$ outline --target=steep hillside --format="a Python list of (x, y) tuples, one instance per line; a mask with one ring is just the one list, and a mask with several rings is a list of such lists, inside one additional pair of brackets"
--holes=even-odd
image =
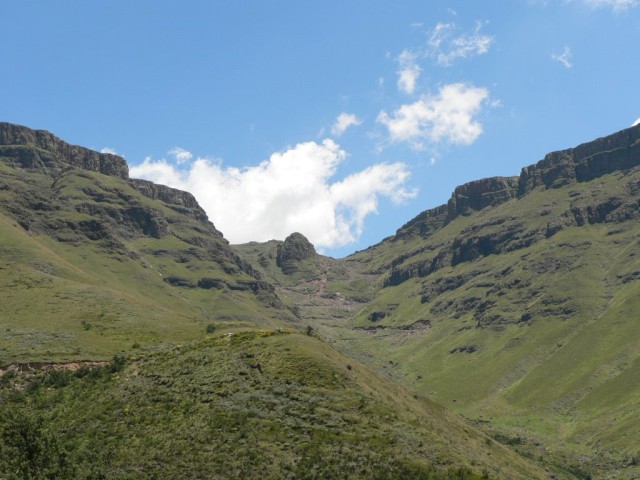
[(283, 241), (272, 241), (264, 243), (252, 242), (247, 244), (231, 246), (235, 251), (253, 265), (266, 278), (275, 286), (278, 296), (294, 313), (303, 327), (310, 327), (321, 331), (328, 326), (343, 326), (373, 298), (373, 293), (377, 290), (376, 283), (379, 279), (379, 274), (363, 272), (351, 267), (346, 260), (338, 260), (317, 254), (314, 248), (304, 236), (295, 232)]
[[(54, 370), (32, 374), (5, 375), (0, 383), (0, 399), (4, 406), (0, 416), (0, 475), (4, 478), (53, 478), (168, 478), (306, 479), (491, 478), (547, 478), (544, 471), (427, 400), (411, 394), (311, 336), (284, 331), (259, 331), (212, 337), (190, 344), (141, 354), (126, 362), (118, 360), (106, 367), (74, 371)], [(22, 439), (28, 437), (31, 448), (25, 450)]]
[[(129, 177), (124, 159), (65, 143), (48, 132), (2, 123), (0, 129), (0, 399), (0, 478), (50, 478), (545, 478), (546, 471), (423, 397), (411, 393), (336, 350), (314, 336), (285, 329), (288, 324), (303, 330), (305, 314), (313, 311), (324, 319), (327, 310), (321, 302), (302, 309), (297, 302), (308, 294), (298, 287), (309, 283), (321, 288), (350, 274), (334, 260), (317, 256), (313, 247), (299, 234), (260, 248), (269, 261), (249, 245), (245, 251), (256, 267), (233, 251), (190, 194)], [(298, 288), (294, 296), (279, 297), (273, 284)], [(558, 468), (560, 478), (574, 478), (564, 469)], [(322, 301), (335, 302), (338, 297), (330, 294)]]
[(255, 269), (235, 254), (190, 194), (140, 180), (129, 179), (126, 162), (120, 157), (69, 145), (49, 133), (0, 122), (0, 301), (2, 308), (0, 319), (0, 365), (19, 360), (70, 360), (76, 358), (109, 358), (113, 353), (151, 342), (180, 341), (200, 336), (207, 328), (267, 325), (294, 318)]
[[(576, 472), (605, 472), (618, 478), (638, 478), (640, 451), (640, 404), (638, 315), (640, 304), (640, 126), (565, 151), (552, 153), (536, 164), (523, 169), (520, 176), (484, 179), (458, 187), (447, 204), (424, 212), (381, 243), (338, 262), (334, 272), (349, 271), (347, 278), (369, 278), (373, 297), (346, 322), (323, 321), (316, 327), (342, 349), (396, 378), (415, 391), (423, 393), (482, 424), (500, 438), (510, 438), (531, 455), (574, 462)], [(325, 288), (340, 294), (340, 281), (329, 282)]]
[(523, 169), (520, 176), (482, 179), (457, 187), (448, 203), (424, 212), (379, 244), (339, 261), (311, 254), (284, 267), (278, 265), (278, 254), (288, 241), (234, 246), (237, 252), (253, 261), (305, 323), (346, 352), (405, 384), (411, 390), (424, 394), (469, 417), (496, 438), (550, 464), (569, 465), (578, 476), (603, 475), (633, 479), (640, 475), (640, 423), (636, 414), (640, 407), (638, 311), (640, 294), (640, 126), (571, 149), (547, 155), (542, 161)]
[[(1, 402), (11, 406), (0, 419), (0, 464), (11, 473), (23, 467), (11, 463), (34, 444), (15, 445), (15, 427), (35, 436), (60, 463), (66, 476), (129, 478), (155, 475), (247, 478), (256, 473), (271, 478), (336, 478), (348, 472), (366, 478), (494, 476), (498, 478), (637, 478), (640, 474), (640, 339), (637, 321), (640, 303), (640, 126), (568, 150), (552, 153), (517, 176), (484, 179), (457, 187), (448, 203), (419, 215), (379, 244), (341, 260), (320, 256), (306, 238), (296, 232), (283, 241), (230, 246), (190, 194), (129, 177), (124, 159), (66, 144), (47, 132), (0, 123), (0, 332)], [(129, 360), (77, 371), (47, 369), (35, 375), (24, 362), (104, 360), (123, 353)], [(425, 399), (425, 396), (468, 418), (474, 428)], [(309, 334), (289, 333), (286, 324)]]

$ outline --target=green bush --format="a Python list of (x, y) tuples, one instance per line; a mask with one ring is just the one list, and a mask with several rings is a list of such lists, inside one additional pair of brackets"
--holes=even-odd
[(69, 455), (58, 440), (58, 436), (46, 429), (42, 417), (33, 413), (28, 413), (20, 409), (14, 409), (4, 412), (0, 421), (2, 425), (0, 436), (0, 477), (7, 480), (32, 480), (44, 478), (59, 479), (75, 478), (75, 471), (69, 459)]

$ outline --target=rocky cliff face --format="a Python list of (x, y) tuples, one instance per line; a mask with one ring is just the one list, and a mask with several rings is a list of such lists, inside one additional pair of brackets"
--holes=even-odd
[[(552, 236), (565, 228), (603, 223), (617, 223), (640, 218), (640, 188), (634, 179), (619, 194), (601, 196), (596, 188), (588, 196), (571, 189), (564, 210), (552, 215), (550, 210), (540, 211), (538, 216), (548, 219), (543, 223), (510, 216), (498, 216), (463, 229), (445, 243), (425, 243), (398, 256), (385, 266), (391, 269), (383, 284), (387, 286), (399, 285), (411, 278), (426, 277), (445, 267), (473, 261), (482, 257), (521, 250)], [(493, 177), (467, 183), (456, 188), (447, 204), (425, 211), (399, 229), (395, 236), (385, 241), (408, 241), (416, 237), (427, 239), (460, 216), (467, 215), (514, 200), (520, 201), (537, 190), (553, 189), (589, 181), (611, 173), (627, 174), (640, 165), (640, 125), (574, 148), (549, 154), (536, 164), (523, 168), (520, 177)]]
[(461, 215), (467, 215), (491, 206), (496, 206), (512, 199), (521, 198), (537, 188), (557, 188), (578, 182), (590, 181), (606, 174), (630, 169), (640, 165), (640, 125), (639, 125), (570, 149), (550, 153), (537, 163), (523, 168), (519, 176), (509, 177), (492, 177), (470, 182), (457, 187), (446, 205), (442, 205), (423, 212), (400, 228), (392, 239), (393, 241), (417, 235), (425, 237), (438, 230)]
[(397, 230), (394, 240), (416, 236), (427, 237), (461, 215), (469, 215), (475, 211), (478, 211), (490, 206), (495, 206), (517, 197), (518, 191), (519, 177), (491, 177), (467, 183), (456, 187), (448, 203), (423, 212)]
[(397, 231), (393, 240), (397, 240), (416, 236), (427, 237), (427, 236), (443, 227), (446, 223), (448, 215), (448, 206), (445, 204), (425, 211), (421, 213), (416, 217), (408, 222), (399, 229)]
[(124, 179), (128, 179), (128, 167), (124, 158), (113, 154), (101, 153), (82, 147), (68, 144), (52, 134), (43, 130), (35, 130), (25, 127), (8, 123), (0, 123), (0, 156), (11, 157), (21, 168), (33, 168), (62, 169), (65, 163), (70, 165)]
[(518, 196), (524, 196), (533, 189), (540, 186), (551, 188), (556, 188), (573, 183), (592, 180), (606, 174), (632, 168), (640, 164), (640, 125), (598, 139), (578, 146), (574, 148), (547, 154), (544, 159), (533, 165), (523, 168), (519, 179)]
[(491, 177), (467, 183), (456, 188), (447, 204), (447, 222), (451, 221), (461, 215), (466, 215), (490, 206), (494, 206), (503, 203), (516, 197), (518, 190), (518, 177)]
[(128, 181), (139, 191), (148, 198), (161, 201), (174, 210), (189, 216), (197, 220), (208, 223), (208, 218), (206, 213), (197, 202), (194, 196), (190, 193), (148, 181), (139, 179), (132, 179)]

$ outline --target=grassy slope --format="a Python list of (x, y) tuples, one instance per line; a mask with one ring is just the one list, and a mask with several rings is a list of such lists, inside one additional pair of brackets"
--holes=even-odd
[[(26, 380), (21, 375), (5, 381), (1, 394), (6, 406), (4, 420), (16, 422), (10, 410), (29, 408), (30, 414), (44, 419), (46, 432), (59, 435), (61, 447), (69, 449), (76, 476), (92, 469), (111, 478), (356, 478), (477, 478), (487, 474), (492, 478), (546, 478), (542, 470), (422, 397), (415, 396), (311, 336), (280, 331), (256, 331), (227, 336), (213, 336), (192, 344), (142, 353), (128, 362), (125, 369), (116, 373), (78, 379), (72, 374), (42, 374), (28, 381), (33, 385), (20, 394), (9, 393)], [(4, 453), (12, 442), (4, 438)]]
[[(109, 358), (116, 352), (128, 350), (134, 345), (163, 342), (177, 342), (199, 337), (209, 323), (226, 330), (256, 325), (273, 325), (292, 316), (285, 310), (273, 308), (251, 291), (189, 288), (170, 285), (164, 279), (172, 275), (193, 283), (206, 276), (230, 283), (255, 280), (235, 265), (223, 240), (207, 234), (205, 227), (196, 220), (180, 214), (162, 202), (145, 197), (124, 180), (73, 168), (56, 177), (53, 188), (51, 174), (36, 170), (20, 170), (0, 161), (0, 206), (0, 299), (3, 307), (0, 316), (0, 364), (28, 360), (58, 360)], [(158, 213), (169, 222), (169, 234), (156, 238), (112, 221), (106, 214), (124, 209), (134, 204)], [(97, 220), (107, 232), (97, 231), (102, 238), (89, 239), (76, 227), (83, 222)], [(101, 213), (94, 215), (79, 212), (81, 206), (98, 209)], [(212, 248), (193, 244), (196, 237), (213, 244)], [(42, 210), (29, 209), (36, 202), (46, 205)], [(20, 225), (19, 221), (30, 226), (28, 231)]]
[(372, 299), (377, 289), (375, 285), (379, 280), (379, 275), (363, 272), (349, 265), (349, 260), (337, 260), (319, 255), (314, 258), (309, 258), (298, 263), (296, 271), (286, 275), (276, 263), (277, 247), (283, 242), (272, 241), (264, 243), (254, 242), (232, 246), (235, 252), (246, 259), (277, 287), (278, 295), (297, 315), (302, 326), (311, 326), (324, 334), (330, 332), (324, 328), (344, 325)]
[[(640, 385), (637, 381), (640, 361), (640, 338), (637, 334), (638, 293), (640, 284), (635, 280), (640, 267), (637, 224), (632, 220), (616, 224), (599, 224), (569, 227), (526, 248), (484, 257), (436, 271), (425, 278), (414, 278), (394, 287), (380, 288), (373, 302), (355, 315), (349, 328), (331, 328), (330, 335), (347, 351), (402, 380), (406, 385), (499, 432), (521, 438), (528, 453), (562, 463), (576, 463), (575, 469), (607, 472), (620, 478), (636, 478), (640, 473), (634, 462), (640, 455), (640, 424), (635, 413), (640, 407)], [(521, 224), (529, 231), (540, 229), (569, 209), (569, 204), (596, 204), (616, 195), (633, 202), (623, 186), (640, 178), (640, 172), (634, 171), (553, 190), (537, 191), (521, 199), (456, 219), (426, 241), (438, 248), (413, 256), (410, 261), (431, 257), (442, 246), (471, 230), (479, 235)], [(419, 238), (384, 243), (349, 258), (352, 265), (365, 271), (387, 271), (392, 259), (405, 252), (418, 250), (425, 242)], [(465, 300), (493, 301), (488, 310), (502, 321), (480, 327), (473, 309), (461, 308)], [(460, 287), (445, 291), (423, 303), (420, 296), (442, 280), (462, 276), (467, 279)], [(370, 314), (377, 311), (388, 313), (375, 331), (359, 329), (372, 325)], [(429, 320), (430, 328), (408, 331), (397, 328), (422, 320)], [(477, 350), (467, 353), (456, 349), (473, 345)], [(524, 313), (531, 313), (531, 319), (521, 321)]]
[[(0, 363), (102, 359), (139, 349), (140, 354), (123, 372), (73, 373), (46, 373), (24, 384), (23, 376), (3, 375), (1, 438), (0, 462), (6, 467), (1, 476), (10, 478), (23, 454), (35, 453), (45, 467), (54, 469), (67, 450), (72, 466), (63, 470), (68, 477), (119, 478), (199, 476), (203, 477), (332, 478), (358, 475), (362, 478), (421, 477), (434, 473), (479, 477), (485, 470), (504, 478), (541, 476), (541, 471), (429, 402), (415, 397), (331, 349), (328, 345), (306, 336), (247, 333), (193, 343), (211, 325), (217, 330), (238, 332), (295, 321), (289, 311), (274, 305), (269, 289), (255, 293), (235, 288), (205, 289), (193, 287), (199, 279), (210, 278), (237, 286), (256, 280), (238, 262), (211, 225), (206, 225), (163, 202), (142, 196), (132, 185), (120, 179), (65, 166), (51, 170), (14, 168), (11, 158), (1, 158), (0, 175)], [(144, 231), (147, 221), (126, 217), (131, 206), (166, 222), (167, 232), (157, 236)], [(315, 277), (313, 264), (295, 279), (323, 287), (328, 279)], [(323, 296), (309, 307), (322, 313)], [(164, 281), (171, 276), (188, 286), (177, 286)], [(10, 449), (21, 438), (29, 440), (16, 451)], [(261, 369), (250, 367), (257, 360)], [(285, 299), (296, 306), (296, 298)]]

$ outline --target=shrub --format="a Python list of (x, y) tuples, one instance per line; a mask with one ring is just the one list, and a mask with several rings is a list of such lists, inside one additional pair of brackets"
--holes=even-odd
[(46, 429), (42, 417), (20, 410), (9, 410), (2, 415), (2, 430), (0, 434), (0, 471), (7, 473), (7, 479), (30, 479), (47, 478), (66, 479), (75, 477), (75, 473), (66, 451), (59, 442), (58, 437)]

